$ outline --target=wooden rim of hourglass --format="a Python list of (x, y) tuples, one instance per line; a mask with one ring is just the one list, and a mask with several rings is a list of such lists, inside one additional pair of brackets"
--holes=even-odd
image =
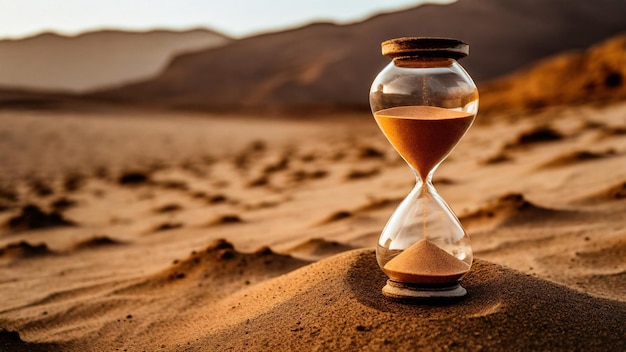
[(413, 284), (395, 281), (388, 278), (386, 285), (382, 289), (383, 296), (401, 301), (413, 302), (426, 301), (431, 302), (434, 300), (451, 301), (463, 298), (467, 292), (458, 282), (447, 284), (430, 284), (426, 285), (420, 284)]
[(454, 59), (461, 59), (469, 54), (469, 45), (461, 40), (447, 38), (427, 37), (403, 37), (384, 41), (381, 45), (383, 55), (391, 58), (410, 57), (440, 57)]

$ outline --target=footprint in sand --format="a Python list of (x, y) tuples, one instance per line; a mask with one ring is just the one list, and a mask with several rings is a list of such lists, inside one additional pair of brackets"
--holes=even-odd
[(189, 188), (186, 182), (185, 181), (177, 180), (162, 180), (155, 182), (155, 185), (164, 189), (175, 190), (187, 191)]
[(207, 226), (215, 226), (226, 225), (243, 223), (244, 221), (243, 220), (239, 215), (235, 214), (227, 214), (220, 216), (213, 220), (209, 222)]
[(505, 195), (477, 210), (468, 214), (464, 215), (459, 218), (462, 224), (469, 228), (482, 225), (496, 226), (519, 225), (538, 223), (542, 223), (547, 219), (556, 220), (560, 219), (567, 220), (571, 220), (580, 217), (581, 213), (568, 210), (552, 209), (536, 205), (526, 200), (522, 194), (515, 193)]
[(394, 207), (395, 207), (405, 198), (399, 197), (395, 198), (370, 198), (368, 202), (362, 206), (358, 207), (355, 212), (365, 212)]
[(626, 200), (626, 180), (607, 187), (604, 187), (599, 190), (595, 191), (580, 198), (579, 203), (599, 203), (608, 201), (621, 200)]
[(19, 199), (18, 193), (12, 189), (8, 187), (4, 187), (0, 186), (0, 212), (9, 210), (17, 206), (17, 203)]
[(321, 225), (327, 224), (339, 221), (353, 216), (354, 215), (352, 212), (345, 210), (340, 210), (331, 214), (327, 217), (318, 223)]
[(492, 165), (499, 164), (511, 161), (513, 160), (513, 158), (503, 150), (498, 153), (492, 156), (486, 158), (480, 161), (479, 163), (483, 165)]
[(28, 181), (28, 186), (31, 191), (36, 195), (40, 197), (46, 197), (51, 195), (54, 194), (54, 189), (50, 186), (48, 182), (45, 181), (40, 179), (35, 178)]
[(158, 214), (171, 213), (180, 211), (184, 208), (180, 205), (175, 203), (168, 203), (170, 204), (165, 204), (161, 206), (157, 207), (153, 209), (153, 212)]
[(60, 212), (53, 211), (48, 214), (35, 205), (30, 204), (23, 207), (20, 214), (10, 218), (5, 222), (4, 227), (14, 231), (24, 231), (28, 230), (66, 226), (75, 226), (76, 224), (72, 221), (65, 219)]
[(320, 170), (309, 171), (303, 170), (297, 170), (293, 171), (290, 175), (291, 180), (296, 183), (301, 182), (308, 180), (315, 180), (325, 178), (329, 173), (325, 170), (320, 169)]
[(335, 241), (331, 241), (320, 238), (313, 238), (287, 249), (286, 253), (309, 260), (318, 260), (343, 252), (357, 248), (352, 246)]
[(128, 171), (121, 174), (117, 179), (117, 183), (124, 186), (134, 186), (139, 185), (146, 184), (150, 182), (150, 176), (148, 173), (139, 171)]
[(74, 200), (64, 197), (62, 197), (55, 200), (50, 204), (51, 208), (58, 212), (60, 212), (76, 206), (78, 203)]
[(26, 241), (19, 241), (21, 242), (12, 243), (0, 248), (0, 258), (16, 259), (31, 258), (40, 257), (50, 255), (55, 253), (48, 248), (48, 247), (45, 243), (41, 243), (36, 245), (33, 245)]
[(373, 169), (363, 170), (351, 170), (345, 177), (345, 179), (349, 181), (353, 180), (357, 180), (369, 178), (377, 175), (381, 172), (379, 168), (371, 168)]
[(79, 190), (86, 182), (86, 178), (84, 174), (73, 172), (66, 175), (63, 180), (63, 187), (65, 191), (70, 192), (74, 192)]
[(147, 232), (150, 233), (156, 233), (161, 232), (178, 229), (183, 227), (185, 225), (181, 222), (165, 222), (163, 223), (155, 226)]
[(546, 168), (552, 168), (573, 165), (577, 165), (583, 162), (591, 161), (615, 156), (618, 155), (614, 149), (607, 149), (606, 151), (598, 152), (590, 151), (586, 150), (576, 151), (568, 153), (558, 156), (552, 160), (540, 166)]
[(75, 243), (71, 248), (77, 250), (88, 249), (93, 249), (107, 247), (115, 246), (120, 245), (125, 243), (123, 242), (103, 235), (101, 236), (95, 236)]
[(345, 219), (350, 218), (360, 214), (381, 209), (390, 208), (397, 206), (404, 198), (371, 198), (367, 203), (357, 208), (352, 211), (346, 210), (339, 210), (332, 213), (318, 223), (319, 225), (323, 225), (332, 223), (340, 221)]
[(512, 149), (536, 144), (541, 143), (552, 142), (561, 140), (565, 137), (561, 133), (552, 128), (548, 126), (538, 126), (528, 131), (524, 132), (519, 135), (515, 141), (510, 143), (505, 146), (505, 149)]
[(374, 147), (370, 146), (364, 146), (359, 149), (358, 154), (358, 158), (361, 159), (384, 159), (385, 157), (385, 153)]

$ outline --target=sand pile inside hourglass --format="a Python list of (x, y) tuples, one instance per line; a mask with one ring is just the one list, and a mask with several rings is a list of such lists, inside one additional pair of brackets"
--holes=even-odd
[(455, 282), (459, 279), (469, 270), (470, 266), (429, 241), (422, 239), (408, 248), (384, 265), (384, 269), (389, 277), (395, 281), (408, 283), (425, 284), (441, 284)]
[[(403, 106), (378, 111), (374, 115), (379, 126), (390, 142), (399, 153), (415, 170), (420, 178), (424, 180), (433, 168), (444, 159), (471, 125), (474, 115), (462, 112), (429, 106)], [(421, 284), (441, 284), (457, 282), (469, 269), (469, 265), (426, 239), (426, 226), (424, 232), (424, 239), (418, 241), (385, 264), (383, 269), (392, 280), (401, 282)]]

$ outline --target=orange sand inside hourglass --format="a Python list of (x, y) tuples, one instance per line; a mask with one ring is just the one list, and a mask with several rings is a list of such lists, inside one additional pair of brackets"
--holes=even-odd
[[(425, 106), (401, 106), (375, 112), (374, 116), (379, 126), (389, 141), (399, 153), (416, 171), (423, 181), (430, 172), (453, 148), (471, 125), (475, 115), (441, 108)], [(384, 265), (384, 270), (391, 279), (400, 282), (423, 284), (431, 284), (452, 283), (461, 278), (469, 269), (469, 265), (427, 240), (425, 226), (424, 231), (424, 238), (403, 251)]]
[(380, 128), (390, 142), (398, 152), (410, 165), (414, 167), (420, 177), (424, 180), (428, 174), (453, 148), (471, 125), (474, 115), (468, 113), (428, 106), (403, 106), (386, 109), (376, 112), (374, 116)]
[(422, 239), (405, 250), (384, 265), (384, 269), (386, 273), (392, 280), (405, 283), (426, 284), (443, 284), (456, 282), (469, 270), (470, 266), (429, 241)]

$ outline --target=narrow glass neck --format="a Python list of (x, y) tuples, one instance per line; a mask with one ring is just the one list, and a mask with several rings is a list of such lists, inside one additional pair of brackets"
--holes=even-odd
[(420, 174), (412, 168), (414, 172), (416, 179), (416, 187), (420, 188), (429, 187), (433, 187), (432, 181), (434, 172), (436, 168), (435, 166), (425, 177), (420, 176)]

